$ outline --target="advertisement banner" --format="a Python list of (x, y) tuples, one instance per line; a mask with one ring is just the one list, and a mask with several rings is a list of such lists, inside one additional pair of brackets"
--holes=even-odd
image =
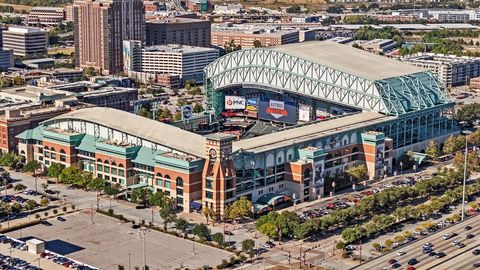
[(320, 109), (316, 109), (316, 113), (315, 118), (317, 121), (322, 120), (326, 120), (324, 119), (328, 118), (329, 114), (325, 109), (319, 108)]
[(298, 120), (300, 121), (309, 122), (311, 119), (310, 115), (311, 109), (311, 107), (307, 105), (300, 105), (299, 108), (299, 113)]
[(184, 105), (186, 106), (182, 106), (181, 109), (182, 115), (181, 113), (182, 119), (183, 120), (187, 120), (191, 118), (192, 116), (193, 111), (193, 107), (190, 105)]
[(225, 109), (245, 109), (246, 101), (245, 102), (245, 97), (241, 96), (225, 96)]
[(259, 118), (261, 119), (286, 123), (295, 124), (297, 121), (297, 112), (296, 103), (293, 101), (288, 101), (272, 100), (265, 97), (261, 97), (259, 105)]
[(246, 101), (246, 109), (250, 111), (257, 111), (258, 109), (258, 99), (254, 97), (250, 98), (249, 97)]
[(131, 60), (132, 54), (131, 55), (132, 46), (132, 42), (130, 41), (125, 40), (124, 42), (123, 40), (123, 51), (124, 69), (125, 71), (129, 71), (133, 70), (132, 63), (132, 58)]
[(379, 145), (378, 144), (376, 148), (375, 165), (375, 169), (380, 169), (384, 168), (384, 153), (385, 145), (383, 144)]

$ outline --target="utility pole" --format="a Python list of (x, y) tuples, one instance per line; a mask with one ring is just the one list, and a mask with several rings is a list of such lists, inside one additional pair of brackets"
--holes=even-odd
[(359, 261), (360, 263), (359, 264), (363, 263), (362, 262), (362, 243), (360, 239), (359, 256), (360, 254), (359, 258), (360, 256)]
[(94, 224), (93, 217), (93, 210), (94, 212), (93, 208), (93, 204), (91, 204), (91, 223)]

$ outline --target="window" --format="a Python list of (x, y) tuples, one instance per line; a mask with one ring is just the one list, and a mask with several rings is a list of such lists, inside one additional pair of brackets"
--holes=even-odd
[(176, 192), (177, 190), (177, 196), (183, 196), (183, 189), (181, 189), (177, 188)]
[(163, 186), (163, 180), (161, 179), (157, 179), (157, 185), (159, 186)]
[(304, 170), (304, 174), (303, 177), (305, 178), (309, 178), (310, 176), (310, 171), (308, 168)]
[(97, 164), (97, 171), (103, 171), (103, 165), (99, 164)]
[(209, 191), (206, 191), (206, 198), (211, 199), (213, 199), (213, 192)]
[(183, 187), (183, 179), (181, 177), (177, 177), (176, 180), (176, 186), (179, 187)]
[(56, 153), (54, 152), (52, 152), (50, 158), (52, 159), (56, 159)]
[(105, 172), (109, 173), (110, 171), (110, 167), (105, 165), (104, 168), (104, 172)]
[(111, 169), (111, 173), (116, 175), (117, 173), (117, 169), (112, 167)]
[(115, 177), (113, 177), (111, 178), (113, 182), (117, 182), (117, 178)]
[(64, 155), (60, 155), (60, 161), (65, 162), (66, 162), (66, 157)]
[(165, 186), (166, 188), (170, 188), (171, 186), (171, 182), (169, 181), (165, 181)]
[(49, 165), (50, 164), (49, 160), (45, 160), (44, 163), (45, 161), (45, 165)]
[(120, 176), (124, 176), (124, 169), (119, 169), (118, 172), (119, 177)]
[(206, 182), (206, 188), (211, 189), (213, 188), (213, 180), (207, 179)]

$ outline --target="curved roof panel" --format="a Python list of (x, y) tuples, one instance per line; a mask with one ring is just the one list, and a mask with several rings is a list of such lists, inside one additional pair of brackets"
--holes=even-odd
[(377, 80), (406, 75), (415, 73), (428, 71), (427, 70), (417, 67), (392, 59), (349, 46), (332, 42), (313, 41), (295, 44), (289, 44), (271, 48), (273, 50), (281, 52), (312, 61), (322, 65), (366, 79), (371, 80)]
[(204, 156), (206, 140), (203, 136), (166, 124), (127, 112), (110, 108), (105, 108), (96, 107), (92, 108), (86, 108), (73, 111), (56, 117), (48, 121), (53, 121), (73, 119), (81, 120), (98, 124), (133, 135), (176, 150), (185, 153), (200, 157)]

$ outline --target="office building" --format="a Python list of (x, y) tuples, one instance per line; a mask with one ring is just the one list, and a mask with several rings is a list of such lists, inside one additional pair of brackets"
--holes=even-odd
[(275, 46), (299, 42), (299, 30), (283, 30), (277, 27), (259, 27), (252, 25), (217, 24), (212, 26), (212, 44), (218, 46), (224, 47), (226, 43), (234, 42), (235, 45), (239, 45), (243, 48), (254, 48), (257, 40), (262, 47)]
[(134, 88), (110, 87), (101, 87), (103, 88), (93, 91), (86, 91), (75, 94), (75, 97), (81, 102), (100, 107), (107, 107), (129, 112), (133, 112), (133, 107), (131, 104), (132, 101), (136, 101), (138, 98), (138, 89)]
[[(217, 215), (222, 216), (226, 207), (243, 195), (252, 201), (257, 213), (280, 207), (284, 203), (310, 201), (326, 196), (352, 166), (365, 165), (371, 182), (392, 174), (407, 151), (423, 152), (430, 139), (439, 143), (460, 130), (453, 117), (454, 105), (435, 76), (430, 71), (347, 46), (328, 42), (306, 42), (297, 44), (232, 52), (216, 60), (205, 68), (205, 85), (207, 110), (220, 120), (224, 112), (235, 111), (239, 116), (248, 110), (256, 111), (263, 122), (257, 122), (265, 129), (265, 122), (275, 122), (289, 127), (248, 138), (222, 133), (212, 133), (204, 136), (143, 117), (112, 109), (98, 108), (81, 109), (43, 122), (41, 126), (18, 135), (20, 154), (30, 160), (37, 160), (48, 166), (54, 161), (91, 172), (96, 176), (131, 189), (148, 187), (155, 191), (162, 191), (172, 198), (178, 208), (186, 212), (207, 207), (214, 210)], [(322, 120), (312, 120), (324, 114), (325, 110), (338, 111), (340, 106), (350, 109), (350, 113)], [(312, 119), (309, 125), (287, 124), (301, 119)], [(348, 186), (355, 182), (345, 179)]]
[(128, 39), (143, 40), (144, 36), (144, 13), (142, 0), (80, 0), (75, 2), (74, 7), (75, 34), (74, 32), (76, 53), (77, 52), (76, 66), (80, 68), (92, 67), (98, 70), (103, 74), (111, 74), (122, 71), (123, 60), (122, 59), (122, 41)]
[(6, 50), (0, 49), (0, 69), (1, 71), (5, 71), (14, 66), (13, 51), (14, 50)]
[(28, 27), (9, 27), (8, 30), (2, 30), (3, 42), (3, 49), (9, 49), (13, 50), (13, 54), (19, 56), (29, 56), (37, 54), (42, 54), (47, 51), (48, 41), (48, 36), (47, 32), (38, 28)]
[(156, 20), (150, 20), (146, 22), (146, 46), (173, 44), (178, 44), (203, 47), (207, 47), (211, 46), (211, 22), (197, 19), (173, 17), (169, 17)]
[(30, 12), (27, 18), (27, 22), (29, 25), (36, 26), (40, 25), (49, 26), (54, 26), (61, 23), (65, 20), (65, 12), (64, 8), (48, 7), (33, 7)]
[(125, 71), (132, 71), (143, 72), (153, 74), (161, 74), (178, 75), (182, 81), (191, 80), (198, 82), (203, 82), (203, 68), (219, 57), (219, 50), (212, 48), (196, 47), (176, 44), (142, 47), (138, 41), (124, 41), (124, 51), (129, 53), (125, 53)]
[(67, 5), (65, 8), (65, 21), (70, 22), (74, 22), (74, 6), (72, 5)]
[(480, 57), (460, 57), (452, 55), (447, 55), (427, 53), (427, 54), (420, 54), (404, 58), (401, 60), (416, 66), (428, 69), (437, 74), (443, 84), (449, 87), (454, 86), (467, 85), (470, 78), (480, 77)]
[(207, 12), (209, 9), (209, 4), (208, 0), (187, 0), (186, 3), (188, 10), (189, 10), (193, 12)]

